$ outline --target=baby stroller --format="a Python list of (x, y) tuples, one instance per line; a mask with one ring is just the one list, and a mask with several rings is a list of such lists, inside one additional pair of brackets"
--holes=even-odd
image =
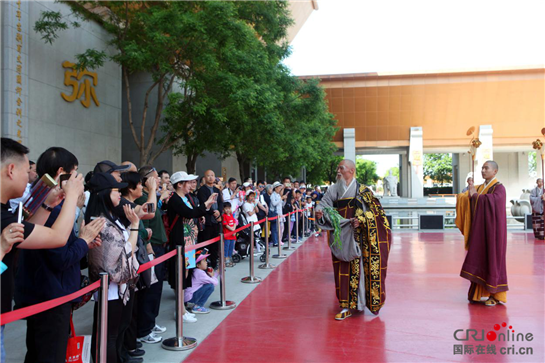
[[(249, 227), (239, 232), (238, 231), (237, 239), (235, 243), (235, 250), (232, 256), (232, 260), (234, 263), (238, 263), (245, 257), (249, 256), (250, 252), (250, 242), (251, 240), (250, 235), (251, 231)], [(266, 258), (264, 253), (265, 247), (260, 235), (260, 230), (256, 230), (258, 231), (254, 231), (255, 250), (259, 249), (264, 252), (260, 257), (260, 262), (265, 262)], [(239, 226), (244, 226), (248, 224), (247, 219), (242, 212), (238, 218)]]

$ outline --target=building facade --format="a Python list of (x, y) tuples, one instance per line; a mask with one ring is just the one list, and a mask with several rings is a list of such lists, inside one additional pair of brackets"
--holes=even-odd
[(532, 142), (541, 136), (541, 130), (545, 125), (545, 69), (541, 67), (522, 67), (518, 69), (475, 70), (392, 74), (379, 74), (375, 73), (317, 76), (326, 90), (330, 110), (338, 121), (339, 130), (334, 140), (347, 157), (369, 154), (399, 154), (401, 170), (401, 192), (404, 197), (422, 197), (423, 176), (422, 171), (423, 153), (453, 153), (454, 193), (463, 189), (471, 168), (471, 158), (468, 152), (471, 136), (466, 135), (469, 128), (474, 127), (473, 135), (483, 142), (476, 155), (476, 178), (480, 180), (480, 166), (488, 159), (495, 159), (501, 168), (497, 177), (505, 183), (509, 194), (507, 198), (518, 198), (524, 189), (531, 188), (535, 183), (535, 175), (541, 175), (539, 158), (536, 173), (530, 173), (528, 153), (533, 152)]

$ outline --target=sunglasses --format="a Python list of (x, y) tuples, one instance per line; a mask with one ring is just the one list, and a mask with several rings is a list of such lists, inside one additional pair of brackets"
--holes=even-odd
[(154, 167), (148, 171), (144, 176), (147, 176), (152, 173), (156, 171), (156, 170)]

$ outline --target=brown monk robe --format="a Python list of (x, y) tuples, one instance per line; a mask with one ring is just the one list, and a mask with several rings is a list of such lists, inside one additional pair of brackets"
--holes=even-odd
[(499, 167), (494, 161), (487, 161), (482, 168), (482, 176), (485, 180), (485, 184), (475, 187), (471, 182), (468, 191), (457, 196), (457, 213), (456, 224), (464, 236), (467, 253), (460, 275), (471, 282), (468, 298), (471, 302), (480, 302), (483, 297), (489, 299), (484, 303), (488, 306), (495, 306), (498, 302), (507, 303), (506, 292), (508, 291), (506, 265), (507, 228), (506, 223), (506, 188), (495, 178)]
[[(316, 212), (317, 224), (322, 228), (328, 231), (328, 240), (332, 253), (336, 293), (342, 311), (334, 316), (336, 320), (343, 320), (352, 315), (351, 309), (361, 311), (366, 307), (374, 314), (378, 314), (385, 301), (385, 283), (387, 268), (387, 261), (391, 240), (390, 228), (381, 205), (369, 188), (358, 184), (354, 177), (355, 170), (354, 163), (349, 160), (343, 160), (339, 165), (338, 170), (337, 183), (331, 186), (320, 202)], [(357, 246), (358, 253), (348, 252), (339, 252), (334, 246), (334, 231), (331, 221), (324, 215), (323, 208), (334, 208), (341, 216), (339, 236), (345, 249), (350, 245)]]

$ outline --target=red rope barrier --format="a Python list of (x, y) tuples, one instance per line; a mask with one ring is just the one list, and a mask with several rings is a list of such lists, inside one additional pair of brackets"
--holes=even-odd
[[(82, 296), (100, 287), (100, 281), (96, 281), (88, 286), (71, 294), (44, 302), (16, 310), (0, 315), (0, 324), (5, 325), (18, 320), (24, 319), (32, 315), (35, 315), (45, 311), (56, 307)], [(145, 271), (175, 256), (177, 250), (173, 250), (154, 260), (139, 266), (138, 273)], [(191, 246), (186, 247), (185, 251), (190, 251), (204, 247), (220, 241), (220, 236)], [(229, 237), (251, 226), (252, 225), (248, 224), (226, 234), (225, 237)], [(294, 211), (280, 216), (269, 218), (270, 221), (296, 213), (298, 211)], [(263, 219), (253, 224), (260, 224), (262, 223), (267, 219)], [(303, 210), (297, 210), (300, 212)]]
[(32, 315), (35, 315), (45, 311), (56, 307), (62, 305), (86, 294), (100, 287), (100, 280), (80, 290), (71, 294), (61, 297), (37, 304), (5, 313), (0, 316), (1, 325), (5, 325), (18, 320), (24, 319)]
[(214, 238), (194, 245), (188, 246), (186, 246), (185, 250), (186, 252), (201, 248), (209, 245), (214, 243), (218, 241), (220, 241), (220, 237), (216, 237)]
[(140, 265), (139, 270), (138, 268), (138, 273), (140, 273), (149, 269), (154, 266), (158, 265), (166, 260), (171, 258), (176, 255), (176, 250), (173, 250), (159, 257), (158, 258), (144, 264)]

